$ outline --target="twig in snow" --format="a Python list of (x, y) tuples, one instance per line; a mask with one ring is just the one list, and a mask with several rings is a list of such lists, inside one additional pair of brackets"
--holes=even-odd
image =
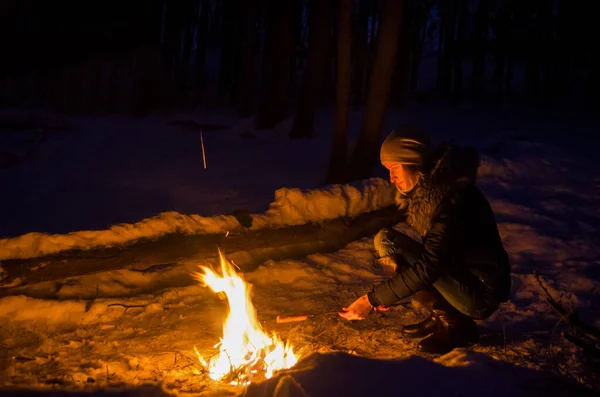
[(205, 151), (204, 143), (203, 138), (203, 134), (201, 130), (200, 133), (200, 138), (201, 142), (202, 152), (203, 161), (204, 169), (207, 169), (207, 165)]
[(112, 303), (107, 305), (109, 307), (117, 306), (121, 306), (127, 308), (127, 309), (132, 308), (144, 308), (148, 306), (147, 304), (143, 305), (130, 305), (118, 303)]
[(579, 329), (583, 332), (587, 334), (591, 337), (596, 340), (596, 343), (600, 342), (600, 331), (597, 329), (583, 322), (579, 317), (575, 311), (573, 311), (570, 313), (554, 300), (542, 283), (539, 274), (535, 271), (536, 278), (542, 289), (546, 294), (548, 303), (555, 309), (560, 316), (562, 320), (566, 322), (567, 324)]
[(553, 298), (547, 289), (543, 284), (541, 280), (541, 276), (535, 270), (534, 275), (542, 290), (546, 296), (546, 300), (551, 306), (559, 315), (562, 320), (567, 324), (571, 324), (572, 319), (570, 318), (574, 313), (569, 313), (557, 302)]
[(585, 352), (590, 355), (596, 358), (600, 358), (600, 351), (597, 346), (590, 342), (578, 337), (573, 334), (569, 332), (562, 332), (562, 336), (566, 339), (580, 348)]
[(120, 306), (125, 308), (125, 309), (124, 313), (131, 308), (145, 308), (148, 306), (147, 304), (143, 305), (130, 305), (118, 303), (111, 303), (113, 304), (109, 304), (106, 306), (111, 307)]
[[(546, 296), (546, 300), (559, 315), (562, 322), (563, 320), (567, 325), (571, 326), (574, 332), (566, 332), (561, 335), (579, 347), (583, 349), (584, 352), (593, 356), (600, 356), (600, 331), (597, 329), (583, 322), (574, 310), (569, 313), (557, 302), (553, 298), (543, 284), (540, 276), (537, 272), (533, 272), (535, 277)], [(576, 335), (577, 332), (581, 335)]]

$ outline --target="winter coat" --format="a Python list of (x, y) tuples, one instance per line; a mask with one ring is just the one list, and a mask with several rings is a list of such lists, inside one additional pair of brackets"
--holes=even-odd
[(494, 215), (488, 201), (475, 184), (478, 162), (476, 153), (472, 150), (444, 143), (431, 156), (429, 164), (415, 189), (407, 196), (399, 200), (400, 208), (406, 211), (406, 223), (416, 230), (421, 236), (423, 241), (423, 251), (416, 263), (400, 272), (394, 277), (375, 287), (369, 298), (383, 305), (391, 305), (433, 284), (439, 276), (445, 272), (485, 292), (489, 300), (499, 302), (507, 301), (510, 289), (510, 266), (508, 256), (503, 247)]

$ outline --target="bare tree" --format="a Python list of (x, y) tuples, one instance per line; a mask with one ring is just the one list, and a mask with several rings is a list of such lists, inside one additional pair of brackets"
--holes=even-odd
[(185, 103), (188, 92), (190, 72), (190, 67), (194, 37), (194, 31), (196, 27), (196, 21), (198, 13), (198, 7), (200, 6), (200, 2), (196, 0), (180, 0), (183, 4), (184, 11), (183, 22), (181, 29), (181, 42), (180, 46), (181, 50), (181, 61), (178, 69), (177, 84), (177, 95), (180, 103)]
[(243, 41), (241, 52), (241, 76), (235, 102), (238, 114), (242, 117), (249, 117), (252, 113), (252, 94), (255, 80), (254, 75), (255, 57), (258, 45), (258, 32), (257, 23), (259, 7), (258, 0), (246, 0), (244, 3), (244, 10), (243, 33), (242, 37)]
[(453, 4), (455, 0), (438, 0), (438, 5), (440, 16), (440, 20), (438, 44), (437, 75), (437, 83), (436, 81), (437, 90), (443, 95), (448, 95), (451, 93), (452, 81), (452, 66), (451, 57), (453, 50), (455, 26), (453, 11)]
[(573, 66), (573, 61), (577, 58), (576, 47), (585, 47), (578, 42), (585, 41), (586, 31), (585, 16), (581, 12), (585, 13), (585, 8), (576, 2), (560, 1), (558, 3), (556, 26), (556, 44), (551, 51), (547, 51), (551, 57), (552, 69), (550, 73), (546, 72), (544, 80), (546, 94), (563, 96), (569, 93), (571, 85), (570, 83)]
[(413, 35), (415, 34), (416, 14), (416, 8), (414, 2), (409, 0), (404, 3), (403, 17), (398, 44), (398, 59), (392, 79), (392, 85), (393, 89), (390, 96), (390, 102), (400, 104), (407, 100), (411, 75), (411, 60), (413, 41)]
[(242, 32), (244, 21), (243, 11), (246, 9), (245, 5), (246, 1), (236, 0), (223, 0), (222, 28), (222, 36), (220, 68), (220, 82), (222, 94), (232, 102), (236, 96), (239, 82), (239, 76), (241, 68), (241, 60), (243, 43)]
[(204, 86), (204, 78), (206, 59), (206, 53), (208, 44), (211, 15), (211, 4), (210, 0), (201, 0), (198, 25), (196, 31), (196, 55), (195, 66), (196, 70), (195, 75), (196, 75), (195, 82), (195, 99), (197, 103), (202, 98)]
[(478, 98), (481, 94), (484, 86), (485, 74), (485, 63), (486, 53), (487, 35), (489, 20), (489, 0), (480, 0), (475, 16), (476, 32), (474, 47), (474, 56), (472, 78), (472, 93), (475, 98)]
[(365, 0), (358, 2), (358, 7), (356, 21), (352, 30), (353, 40), (352, 50), (353, 80), (352, 85), (354, 93), (354, 98), (353, 103), (358, 104), (362, 103), (365, 96), (368, 66), (369, 62), (369, 29), (370, 7)]
[(308, 55), (306, 63), (303, 81), (297, 103), (296, 113), (290, 134), (290, 138), (299, 138), (312, 137), (313, 133), (315, 108), (322, 82), (330, 47), (332, 22), (334, 7), (334, 0), (322, 0), (318, 2), (314, 0), (310, 2), (310, 9)]
[(416, 9), (415, 14), (415, 22), (411, 55), (410, 79), (409, 84), (409, 92), (415, 94), (418, 88), (418, 75), (424, 44), (427, 37), (427, 19), (428, 21), (430, 11), (434, 3), (434, 0), (429, 0), (427, 1), (421, 1), (413, 2), (412, 6)]
[(495, 64), (492, 76), (496, 91), (496, 95), (499, 97), (503, 95), (505, 91), (510, 91), (512, 83), (512, 68), (515, 50), (513, 45), (514, 29), (514, 21), (513, 2), (512, 1), (506, 1), (497, 5), (493, 22), (495, 36), (493, 50), (494, 52)]
[(397, 59), (398, 42), (403, 10), (403, 0), (387, 0), (383, 2), (381, 23), (379, 27), (377, 50), (374, 62), (363, 122), (360, 134), (353, 152), (350, 168), (350, 179), (361, 179), (369, 177), (376, 160), (391, 89), (391, 82)]
[(542, 84), (543, 68), (546, 56), (548, 55), (548, 42), (551, 36), (552, 0), (531, 0), (533, 1), (523, 3), (524, 11), (528, 20), (528, 36), (526, 54), (526, 58), (525, 83), (527, 92), (534, 98), (540, 98)]
[(293, 12), (295, 8), (295, 1), (268, 0), (268, 5), (265, 28), (266, 32), (263, 62), (263, 85), (256, 123), (257, 128), (264, 129), (270, 129), (287, 116), (289, 103), (290, 77), (293, 48)]
[(348, 123), (352, 76), (351, 69), (351, 43), (352, 39), (351, 28), (352, 12), (353, 0), (340, 0), (339, 7), (338, 37), (337, 50), (337, 82), (335, 116), (333, 138), (328, 171), (326, 179), (328, 183), (341, 183), (345, 181), (345, 177), (347, 162), (347, 145)]
[(404, 2), (402, 25), (400, 29), (400, 34), (398, 50), (398, 60), (393, 79), (393, 90), (391, 96), (391, 102), (402, 103), (408, 99), (410, 94), (416, 92), (417, 84), (418, 71), (424, 39), (423, 34), (428, 15), (432, 5), (432, 0), (410, 0)]
[(453, 51), (454, 70), (453, 95), (456, 99), (462, 97), (463, 79), (463, 67), (462, 69), (465, 43), (464, 31), (466, 14), (467, 14), (467, 7), (466, 0), (456, 0), (454, 14), (454, 19), (456, 26), (456, 34), (454, 42)]
[[(139, 45), (136, 52), (135, 61), (133, 88), (133, 111), (135, 116), (144, 116), (156, 105), (161, 94), (161, 85), (156, 83), (156, 79), (160, 74), (160, 64), (159, 60), (160, 48), (160, 35), (162, 7), (162, 2), (159, 0), (146, 0), (141, 8), (137, 8), (137, 13), (140, 14), (136, 20), (135, 31), (138, 36), (136, 40)], [(108, 83), (112, 86), (109, 89), (109, 106), (111, 101), (116, 101), (118, 96), (116, 91), (118, 84), (116, 80), (116, 71), (113, 71)]]

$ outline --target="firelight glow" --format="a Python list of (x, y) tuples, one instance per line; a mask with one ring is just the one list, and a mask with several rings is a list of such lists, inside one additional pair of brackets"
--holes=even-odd
[(223, 326), (223, 335), (219, 343), (214, 346), (220, 351), (207, 361), (195, 350), (199, 360), (207, 368), (211, 379), (230, 383), (236, 385), (246, 385), (255, 379), (270, 378), (274, 371), (289, 368), (296, 364), (298, 359), (290, 345), (283, 342), (275, 335), (269, 335), (265, 333), (256, 318), (256, 311), (251, 301), (250, 292), (250, 287), (236, 272), (232, 265), (219, 250), (219, 254), (221, 275), (216, 274), (211, 268), (201, 267), (201, 272), (192, 273), (194, 278), (200, 281), (217, 293), (225, 293), (229, 306), (229, 311)]

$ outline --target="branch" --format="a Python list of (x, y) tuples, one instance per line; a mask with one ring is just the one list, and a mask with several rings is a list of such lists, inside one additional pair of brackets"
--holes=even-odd
[(573, 313), (569, 313), (557, 302), (553, 298), (549, 292), (543, 284), (541, 280), (541, 277), (537, 271), (534, 271), (534, 275), (542, 290), (546, 296), (546, 300), (551, 306), (559, 315), (562, 320), (569, 325), (576, 326), (573, 322), (573, 317), (574, 317)]
[(600, 358), (600, 348), (592, 342), (585, 339), (577, 336), (572, 333), (568, 332), (562, 332), (562, 336), (569, 341), (580, 348), (586, 353), (591, 356), (598, 358)]
[[(581, 320), (575, 311), (569, 312), (565, 309), (557, 302), (553, 298), (543, 284), (541, 280), (541, 276), (535, 270), (534, 275), (540, 286), (546, 296), (546, 300), (559, 315), (562, 321), (581, 332), (585, 338), (589, 339), (591, 344), (598, 346), (600, 343), (600, 331), (597, 329), (587, 324)], [(574, 337), (573, 333), (568, 335)], [(569, 341), (569, 338), (565, 336)]]
[(148, 306), (147, 304), (143, 305), (130, 305), (118, 303), (107, 304), (108, 307), (119, 306), (127, 308), (144, 308)]

